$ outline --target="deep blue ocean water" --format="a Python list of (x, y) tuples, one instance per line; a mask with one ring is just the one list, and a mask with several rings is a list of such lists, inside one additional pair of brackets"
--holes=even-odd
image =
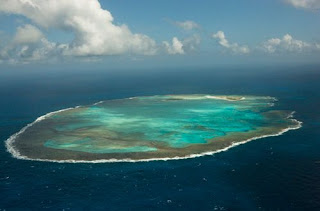
[[(118, 73), (111, 74), (107, 71), (31, 72), (22, 74), (0, 73), (0, 138), (2, 142), (0, 146), (0, 210), (37, 210), (41, 209), (58, 210), (96, 210), (177, 210), (293, 210), (320, 210), (320, 68), (314, 67), (296, 67), (236, 69), (176, 70)], [(291, 131), (281, 136), (261, 139), (233, 148), (226, 152), (199, 158), (174, 161), (164, 161), (133, 163), (77, 164), (66, 164), (20, 160), (14, 159), (6, 150), (4, 141), (27, 124), (48, 112), (78, 105), (90, 104), (102, 100), (144, 95), (167, 94), (183, 94), (185, 93), (256, 95), (269, 95), (280, 99), (276, 106), (280, 109), (293, 110), (297, 112), (295, 117), (303, 122), (303, 126), (300, 130)]]

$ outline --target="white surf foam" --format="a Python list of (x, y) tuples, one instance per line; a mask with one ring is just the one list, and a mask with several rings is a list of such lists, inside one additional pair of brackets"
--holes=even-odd
[(99, 101), (99, 102), (92, 104), (94, 105), (98, 105), (104, 102), (105, 101)]
[(12, 157), (23, 159), (29, 159), (25, 156), (21, 155), (19, 151), (13, 147), (13, 144), (17, 137), (25, 131), (25, 130), (38, 122), (42, 121), (51, 116), (58, 113), (76, 108), (80, 107), (81, 106), (77, 106), (75, 107), (69, 108), (58, 110), (59, 111), (50, 112), (44, 115), (39, 117), (33, 122), (29, 124), (24, 127), (18, 132), (9, 137), (5, 142), (8, 153), (9, 152), (14, 156)]

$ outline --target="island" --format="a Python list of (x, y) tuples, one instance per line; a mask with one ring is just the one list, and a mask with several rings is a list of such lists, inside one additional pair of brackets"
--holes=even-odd
[(227, 96), (196, 94), (188, 95), (164, 95), (135, 97), (103, 101), (87, 106), (79, 106), (49, 113), (37, 119), (9, 138), (6, 142), (7, 149), (16, 158), (42, 161), (65, 162), (128, 162), (179, 159), (192, 158), (217, 153), (246, 142), (264, 137), (280, 135), (289, 130), (301, 128), (301, 122), (293, 118), (293, 111), (275, 109), (276, 98), (266, 96)]

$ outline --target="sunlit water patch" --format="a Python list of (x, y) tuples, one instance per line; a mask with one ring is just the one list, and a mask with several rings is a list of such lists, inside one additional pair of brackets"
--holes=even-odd
[(292, 111), (281, 111), (273, 109), (275, 99), (270, 97), (242, 96), (179, 95), (165, 95), (161, 96), (138, 97), (100, 102), (89, 106), (82, 106), (51, 113), (39, 118), (35, 121), (7, 140), (8, 150), (17, 158), (66, 162), (98, 162), (155, 160), (172, 159), (195, 157), (221, 151), (245, 142), (255, 139), (270, 136), (279, 135), (291, 129), (298, 129), (302, 123), (292, 118)]

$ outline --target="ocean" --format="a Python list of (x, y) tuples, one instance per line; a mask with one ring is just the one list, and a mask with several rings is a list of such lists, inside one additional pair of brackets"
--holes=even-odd
[[(178, 210), (313, 210), (320, 209), (320, 111), (320, 75), (319, 68), (315, 66), (290, 67), (226, 68), (202, 68), (132, 71), (120, 71), (114, 72), (98, 70), (78, 71), (25, 71), (20, 74), (4, 71), (0, 76), (0, 138), (2, 142), (0, 146), (0, 210), (37, 210), (41, 209), (56, 210)], [(79, 105), (87, 105), (103, 100), (162, 94), (202, 94), (225, 95), (252, 95), (276, 97), (279, 101), (275, 105), (278, 109), (296, 111), (295, 118), (303, 122), (303, 127), (278, 136), (256, 140), (213, 155), (181, 160), (128, 163), (105, 163), (93, 164), (41, 162), (15, 159), (6, 151), (5, 140), (38, 117), (50, 112)]]

